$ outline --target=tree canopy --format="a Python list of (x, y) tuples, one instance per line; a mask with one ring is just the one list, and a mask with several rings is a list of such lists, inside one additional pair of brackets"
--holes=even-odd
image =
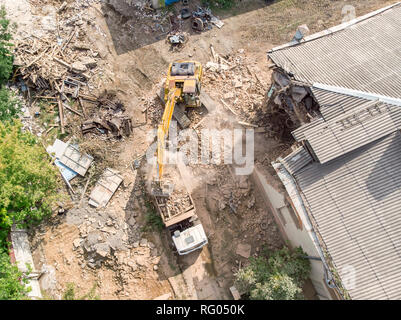
[(259, 257), (250, 259), (250, 263), (247, 267), (240, 269), (236, 275), (236, 285), (241, 292), (246, 292), (250, 299), (257, 300), (290, 300), (303, 299), (302, 291), (301, 287), (309, 275), (311, 267), (309, 260), (304, 258), (305, 254), (300, 247), (293, 250), (288, 249), (288, 247), (284, 247), (277, 251), (265, 251), (263, 255)]
[(25, 226), (39, 221), (45, 216), (51, 213), (51, 204), (55, 197), (57, 188), (57, 174), (54, 167), (50, 162), (49, 158), (43, 147), (37, 144), (36, 138), (30, 133), (21, 131), (21, 122), (17, 120), (9, 123), (0, 123), (0, 237), (0, 241), (5, 238), (13, 223)]
[(9, 41), (12, 39), (12, 35), (10, 31), (10, 21), (6, 17), (6, 11), (4, 5), (0, 7), (0, 86), (6, 83), (10, 77), (12, 73), (13, 65), (13, 57), (11, 49), (12, 45)]

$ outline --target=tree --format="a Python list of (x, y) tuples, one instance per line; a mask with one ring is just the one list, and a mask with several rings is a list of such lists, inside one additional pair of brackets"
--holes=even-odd
[(13, 65), (13, 56), (11, 50), (12, 45), (9, 41), (13, 38), (10, 32), (10, 21), (6, 17), (6, 11), (4, 5), (0, 9), (0, 86), (7, 82), (10, 77), (12, 73)]
[(296, 300), (303, 299), (302, 293), (302, 289), (298, 286), (292, 278), (286, 274), (282, 274), (278, 273), (270, 276), (267, 282), (263, 283), (256, 283), (255, 288), (250, 291), (250, 299), (255, 300)]
[(27, 294), (29, 290), (26, 286), (27, 280), (18, 269), (15, 265), (11, 264), (9, 258), (8, 254), (0, 248), (0, 300), (16, 300), (27, 299)]
[(16, 118), (19, 112), (21, 107), (20, 103), (13, 95), (11, 91), (5, 88), (0, 88), (0, 121), (8, 121), (13, 119)]
[(48, 156), (41, 146), (37, 144), (36, 138), (30, 133), (21, 131), (22, 124), (17, 120), (12, 122), (0, 123), (0, 243), (4, 241), (13, 223), (25, 227), (39, 221), (45, 216), (51, 214), (51, 206), (56, 197), (58, 184), (57, 173)]
[(276, 251), (264, 251), (260, 257), (250, 259), (250, 264), (237, 272), (235, 282), (240, 291), (244, 292), (248, 295), (250, 299), (261, 300), (291, 300), (303, 298), (301, 287), (309, 275), (311, 267), (309, 260), (304, 258), (305, 254), (300, 247), (290, 251), (289, 247), (285, 247)]

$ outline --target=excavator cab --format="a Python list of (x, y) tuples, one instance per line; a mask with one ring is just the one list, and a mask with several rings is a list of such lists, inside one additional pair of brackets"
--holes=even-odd
[(177, 103), (182, 103), (186, 107), (197, 107), (201, 106), (199, 97), (201, 89), (202, 67), (200, 63), (195, 61), (178, 61), (170, 64), (166, 81), (164, 87), (164, 94), (163, 94), (165, 103), (169, 102), (168, 101), (168, 95), (170, 91), (176, 88), (180, 88), (181, 92), (179, 99), (177, 99)]

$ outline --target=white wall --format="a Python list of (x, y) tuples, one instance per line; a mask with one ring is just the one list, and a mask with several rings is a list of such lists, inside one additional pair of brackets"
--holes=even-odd
[[(269, 184), (265, 176), (263, 176), (255, 167), (254, 174), (254, 178), (260, 181), (259, 187), (262, 187), (261, 192), (264, 192), (270, 203), (272, 208), (270, 209), (275, 210), (276, 221), (277, 219), (281, 222), (281, 230), (284, 231), (286, 237), (294, 248), (301, 246), (308, 256), (316, 257), (320, 257), (318, 250), (315, 245), (310, 233), (311, 233), (302, 222), (302, 229), (297, 228), (289, 210), (286, 206), (285, 195), (278, 191)], [(320, 299), (332, 299), (330, 294), (326, 286), (324, 278), (324, 264), (320, 261), (310, 259), (311, 265), (311, 271), (310, 278)], [(282, 223), (279, 212), (282, 214), (286, 223)]]

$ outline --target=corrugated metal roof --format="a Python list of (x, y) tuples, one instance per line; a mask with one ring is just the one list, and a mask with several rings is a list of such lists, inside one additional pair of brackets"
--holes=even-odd
[(316, 100), (320, 106), (320, 111), (324, 120), (328, 121), (338, 116), (366, 103), (368, 100), (357, 97), (354, 97), (349, 95), (341, 94), (326, 90), (310, 87), (311, 90)]
[[(316, 222), (318, 231), (321, 235), (337, 269), (344, 285), (353, 299), (401, 299), (401, 224), (401, 216), (399, 212), (401, 205), (401, 133), (397, 131), (377, 140), (324, 164), (315, 162), (296, 172), (294, 176), (305, 199), (305, 204)], [(341, 271), (348, 266), (354, 267), (355, 273), (355, 287), (346, 286), (351, 282), (346, 281), (346, 274)]]
[(304, 132), (305, 138), (309, 143), (320, 162), (325, 163), (366, 144), (374, 141), (393, 132), (399, 128), (401, 123), (401, 108), (397, 106), (391, 106), (376, 101), (369, 101), (344, 113), (328, 121), (326, 121)]
[(387, 104), (376, 100), (373, 101), (362, 98), (311, 87), (312, 93), (319, 104), (322, 117), (316, 119), (292, 132), (293, 136), (299, 142), (306, 139), (312, 148), (314, 153), (320, 162), (324, 163), (393, 132), (398, 129), (401, 129), (401, 107)]
[(308, 41), (274, 51), (269, 53), (269, 57), (279, 66), (283, 68), (286, 72), (294, 74), (296, 80), (312, 84), (316, 82), (324, 84), (358, 90), (396, 98), (401, 98), (401, 43), (401, 5), (397, 4), (392, 8), (333, 33)]
[(301, 169), (313, 161), (312, 157), (311, 156), (308, 151), (304, 149), (305, 148), (301, 146), (292, 152), (281, 161), (282, 163), (286, 168), (289, 173), (292, 174), (297, 171)]

